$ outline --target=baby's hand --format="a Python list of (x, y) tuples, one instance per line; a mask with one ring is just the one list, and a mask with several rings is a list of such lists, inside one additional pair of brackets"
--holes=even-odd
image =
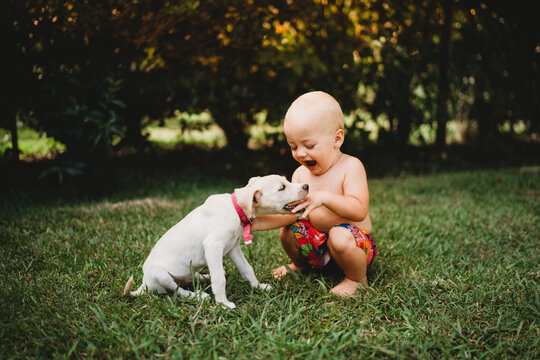
[(315, 191), (317, 192), (312, 192), (307, 195), (302, 202), (299, 203), (292, 211), (292, 213), (296, 213), (304, 209), (303, 214), (302, 212), (301, 218), (307, 219), (310, 212), (315, 209), (319, 207), (324, 205), (324, 199), (326, 198), (327, 192), (321, 191)]

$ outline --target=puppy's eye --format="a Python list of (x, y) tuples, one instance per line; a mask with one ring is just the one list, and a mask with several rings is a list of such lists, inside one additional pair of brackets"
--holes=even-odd
[(285, 189), (286, 185), (284, 184), (282, 184), (279, 190), (279, 191), (283, 191)]

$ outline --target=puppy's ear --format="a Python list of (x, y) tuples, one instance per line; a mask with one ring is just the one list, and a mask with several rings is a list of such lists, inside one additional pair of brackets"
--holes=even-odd
[(247, 216), (251, 218), (254, 212), (254, 207), (260, 203), (262, 198), (262, 194), (261, 190), (255, 188), (250, 186), (246, 186), (246, 187), (238, 189), (234, 189), (237, 197), (237, 201), (241, 208), (243, 209)]
[(261, 201), (262, 197), (262, 191), (261, 191), (257, 189), (253, 194), (252, 203), (252, 207), (254, 207), (258, 205)]

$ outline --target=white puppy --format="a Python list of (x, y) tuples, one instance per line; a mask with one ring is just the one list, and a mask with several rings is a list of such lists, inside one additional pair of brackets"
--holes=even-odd
[(124, 295), (138, 296), (148, 290), (163, 293), (176, 290), (180, 296), (209, 296), (205, 293), (197, 294), (181, 288), (192, 281), (192, 268), (197, 279), (206, 278), (196, 272), (200, 268), (208, 264), (212, 289), (216, 302), (221, 303), (230, 308), (234, 308), (235, 304), (227, 300), (225, 288), (225, 273), (223, 267), (223, 256), (228, 255), (243, 277), (251, 286), (266, 289), (271, 287), (267, 284), (259, 283), (250, 264), (246, 260), (240, 247), (242, 236), (248, 245), (251, 241), (249, 230), (249, 220), (259, 215), (272, 214), (289, 214), (294, 207), (287, 204), (303, 199), (308, 194), (308, 184), (291, 184), (285, 177), (274, 175), (251, 178), (247, 186), (235, 190), (233, 194), (219, 194), (210, 196), (202, 205), (196, 208), (163, 235), (153, 248), (143, 266), (143, 283), (137, 291), (132, 291), (133, 275), (125, 284)]

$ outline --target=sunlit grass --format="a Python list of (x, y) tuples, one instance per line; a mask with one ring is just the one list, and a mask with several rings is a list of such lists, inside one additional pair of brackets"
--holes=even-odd
[[(28, 127), (23, 126), (18, 128), (18, 136), (20, 155), (21, 159), (26, 160), (38, 159), (42, 158), (51, 157), (66, 150), (65, 149), (65, 145), (51, 138), (47, 137), (45, 133), (38, 132)], [(11, 148), (11, 133), (4, 129), (0, 128), (0, 155)]]
[[(223, 148), (227, 143), (225, 132), (213, 120), (209, 113), (190, 114), (177, 111), (172, 117), (165, 119), (161, 125), (157, 122), (152, 122), (143, 129), (143, 134), (148, 135), (148, 140), (160, 146), (167, 148), (173, 148), (179, 145), (194, 145), (216, 149)], [(26, 126), (21, 126), (18, 130), (20, 155), (21, 159), (28, 160), (50, 158), (66, 150), (65, 145), (49, 137)], [(379, 140), (381, 131), (390, 131), (391, 125), (386, 116), (380, 116), (374, 120), (366, 111), (359, 110), (345, 117), (345, 125), (351, 130), (360, 129), (364, 134), (367, 141), (375, 143)], [(254, 149), (272, 146), (277, 135), (283, 140), (282, 125), (270, 125), (266, 120), (266, 113), (262, 112), (255, 115), (255, 122), (247, 131), (249, 135), (248, 147)], [(447, 144), (463, 144), (469, 132), (477, 130), (474, 122), (462, 120), (453, 120), (447, 123)], [(433, 145), (436, 139), (436, 128), (429, 124), (422, 124), (412, 128), (409, 139), (409, 143), (414, 146)], [(504, 123), (499, 130), (503, 133), (513, 133), (517, 135), (525, 133), (527, 129), (523, 122), (518, 122), (514, 124)], [(0, 128), (0, 155), (11, 149), (11, 135), (9, 131)]]
[[(223, 147), (227, 140), (224, 132), (212, 119), (210, 114), (206, 113), (198, 114), (190, 114), (177, 112), (175, 116), (165, 120), (163, 126), (153, 123), (144, 129), (149, 135), (148, 139), (160, 145), (171, 146), (182, 144), (196, 144), (208, 147)], [(387, 117), (382, 115), (374, 120), (366, 111), (358, 110), (353, 113), (345, 116), (345, 124), (348, 128), (361, 130), (366, 134), (366, 138), (373, 143), (377, 142), (381, 131), (390, 131), (392, 126)], [(249, 139), (249, 148), (256, 148), (272, 146), (276, 135), (281, 136), (283, 131), (281, 124), (275, 126), (270, 124), (266, 120), (266, 112), (263, 111), (255, 115), (255, 123), (248, 128)], [(436, 129), (427, 123), (412, 127), (409, 141), (414, 146), (426, 145), (433, 145), (436, 140)], [(469, 128), (468, 122), (451, 120), (447, 125), (447, 144), (462, 143), (465, 139), (465, 135)]]
[(212, 125), (203, 131), (195, 130), (191, 130), (183, 131), (179, 128), (151, 126), (146, 127), (145, 130), (149, 135), (148, 140), (157, 144), (163, 145), (167, 147), (180, 144), (191, 145), (201, 145), (213, 148), (222, 148), (226, 143), (226, 139), (223, 130), (216, 125)]
[[(387, 116), (383, 114), (378, 116), (377, 118), (373, 118), (370, 113), (361, 109), (359, 109), (345, 116), (345, 122), (346, 126), (352, 129), (360, 129), (366, 134), (366, 138), (375, 144), (379, 139), (381, 132), (388, 132), (392, 130), (392, 125)], [(436, 140), (436, 126), (432, 124), (424, 123), (417, 125), (413, 124), (411, 130), (409, 137), (409, 143), (414, 146), (429, 145), (435, 144)], [(447, 144), (462, 144), (465, 140), (467, 132), (471, 130), (471, 126), (474, 127), (474, 122), (463, 120), (452, 120), (447, 123), (447, 135), (446, 140)]]
[(148, 134), (148, 140), (157, 144), (167, 147), (173, 147), (180, 144), (191, 145), (199, 145), (211, 148), (220, 148), (226, 145), (226, 137), (224, 132), (212, 119), (209, 113), (193, 114), (184, 113), (176, 111), (173, 117), (165, 119), (162, 126), (156, 123), (153, 123), (145, 127), (144, 132)]

